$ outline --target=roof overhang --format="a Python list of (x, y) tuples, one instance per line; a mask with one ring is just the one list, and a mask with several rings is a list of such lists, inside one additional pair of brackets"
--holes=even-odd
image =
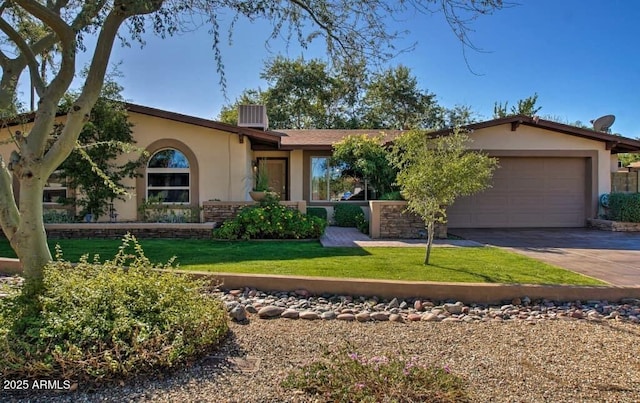
[(245, 127), (241, 127), (211, 120), (158, 109), (130, 103), (125, 103), (127, 110), (130, 112), (166, 119), (174, 121), (218, 130), (236, 134), (238, 135), (241, 143), (246, 135), (251, 141), (252, 148), (258, 147), (272, 150), (275, 149), (280, 149), (280, 144), (281, 134), (273, 131), (264, 131)]
[[(614, 154), (621, 153), (631, 153), (640, 152), (640, 140), (637, 140), (624, 137), (582, 128), (551, 121), (522, 115), (517, 115), (476, 123), (462, 127), (470, 131), (493, 127), (506, 124), (511, 124), (511, 131), (516, 131), (522, 125), (544, 129), (596, 141), (600, 141), (604, 143), (607, 150)], [(445, 135), (451, 132), (451, 128), (431, 133), (434, 135)]]

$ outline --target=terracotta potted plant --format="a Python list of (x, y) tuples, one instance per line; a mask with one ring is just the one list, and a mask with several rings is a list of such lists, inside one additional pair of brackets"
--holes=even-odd
[(259, 201), (263, 199), (269, 191), (269, 179), (268, 174), (266, 168), (266, 164), (262, 161), (260, 161), (258, 166), (255, 167), (254, 182), (253, 190), (249, 192), (251, 198), (255, 201)]

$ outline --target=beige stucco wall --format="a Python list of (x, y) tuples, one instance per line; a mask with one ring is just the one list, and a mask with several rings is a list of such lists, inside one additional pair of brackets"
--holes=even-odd
[(511, 123), (498, 126), (475, 130), (470, 136), (473, 141), (469, 148), (484, 150), (493, 155), (499, 156), (501, 150), (518, 150), (523, 151), (522, 156), (526, 156), (526, 151), (531, 151), (533, 155), (535, 151), (562, 151), (573, 152), (577, 150), (597, 152), (597, 170), (598, 174), (597, 183), (597, 194), (610, 193), (611, 185), (610, 174), (613, 168), (612, 163), (612, 155), (606, 148), (604, 142), (596, 141), (524, 125), (519, 126), (515, 131), (511, 131)]
[[(191, 183), (193, 196), (193, 186), (198, 186), (197, 199), (191, 202), (201, 205), (203, 201), (216, 199), (223, 200), (244, 201), (249, 200), (248, 191), (251, 185), (251, 146), (250, 141), (246, 136), (241, 144), (239, 135), (213, 129), (135, 113), (130, 113), (129, 120), (132, 124), (137, 147), (146, 149), (155, 142), (165, 139), (170, 140), (176, 140), (188, 147), (197, 160), (198, 175), (192, 175), (192, 181), (196, 179), (197, 183)], [(119, 220), (135, 220), (137, 215), (137, 204), (134, 198), (125, 202), (119, 202), (116, 206)], [(134, 192), (145, 195), (146, 191), (145, 187), (135, 188), (135, 180), (131, 180), (127, 185), (134, 187)]]
[(290, 152), (289, 166), (290, 168), (290, 194), (291, 200), (303, 200), (303, 184), (304, 180), (303, 173), (303, 168), (304, 164), (303, 157), (303, 150), (294, 150)]

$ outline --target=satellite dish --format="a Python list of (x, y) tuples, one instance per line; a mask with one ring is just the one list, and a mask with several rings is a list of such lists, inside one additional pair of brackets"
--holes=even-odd
[(595, 131), (604, 132), (608, 132), (610, 127), (611, 127), (615, 120), (615, 116), (613, 115), (606, 115), (593, 120), (591, 120), (591, 122)]

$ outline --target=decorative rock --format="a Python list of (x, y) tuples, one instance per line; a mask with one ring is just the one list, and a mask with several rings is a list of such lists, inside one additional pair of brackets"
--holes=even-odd
[(293, 309), (287, 309), (283, 312), (282, 312), (280, 316), (283, 318), (294, 319), (298, 319), (300, 314), (299, 313), (297, 310)]
[(310, 320), (315, 320), (319, 318), (319, 316), (316, 312), (310, 311), (304, 311), (299, 314), (299, 318), (301, 319)]
[(335, 312), (331, 311), (325, 311), (327, 312), (323, 312), (320, 316), (321, 319), (326, 320), (331, 320), (336, 318), (336, 316)]
[(408, 313), (407, 319), (410, 321), (420, 321), (422, 318), (422, 316), (418, 314), (414, 313), (410, 313), (409, 315)]
[(232, 319), (237, 322), (244, 322), (247, 318), (247, 313), (245, 307), (242, 305), (238, 304), (229, 311), (229, 314)]
[(359, 322), (366, 322), (370, 320), (370, 316), (369, 312), (362, 312), (355, 315), (355, 319)]
[(243, 291), (238, 289), (233, 289), (235, 290), (231, 290), (230, 289), (229, 294), (232, 295), (236, 297), (242, 294)]
[(351, 313), (342, 313), (338, 315), (337, 315), (336, 319), (339, 320), (350, 321), (354, 321), (356, 316)]
[(259, 309), (258, 314), (259, 318), (271, 318), (280, 316), (285, 310), (284, 308), (271, 305)]
[(394, 308), (399, 308), (399, 302), (397, 298), (393, 298), (391, 302), (389, 303), (388, 307), (389, 309)]
[(522, 302), (520, 298), (514, 298), (511, 303), (513, 305), (517, 306), (522, 304)]
[(584, 318), (584, 315), (582, 311), (580, 310), (576, 310), (570, 314), (570, 316), (577, 319), (581, 319)]
[(404, 323), (404, 319), (401, 315), (397, 314), (393, 314), (389, 315), (389, 320), (392, 322)]
[(453, 304), (448, 303), (444, 305), (444, 310), (450, 313), (451, 314), (458, 314), (462, 313), (463, 305)]
[(253, 305), (249, 304), (245, 306), (245, 308), (247, 312), (253, 314), (255, 314), (259, 311)]
[(370, 314), (370, 318), (373, 320), (378, 321), (388, 321), (389, 319), (389, 313), (385, 312), (374, 312)]
[(417, 300), (414, 303), (414, 309), (417, 311), (423, 311), (424, 309), (422, 302), (423, 301)]
[(295, 294), (302, 297), (308, 297), (310, 294), (307, 290), (303, 289), (298, 289), (294, 291)]
[(437, 314), (431, 313), (427, 313), (423, 315), (421, 319), (423, 321), (433, 322), (440, 321), (440, 319)]

